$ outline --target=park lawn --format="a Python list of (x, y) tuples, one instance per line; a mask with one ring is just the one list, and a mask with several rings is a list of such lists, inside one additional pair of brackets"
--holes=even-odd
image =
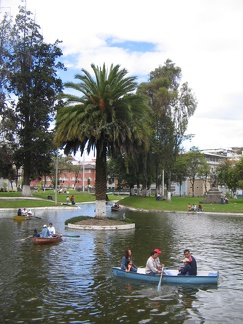
[[(197, 205), (201, 203), (204, 212), (233, 213), (243, 213), (243, 199), (229, 199), (229, 204), (204, 204), (202, 196), (194, 198), (190, 197), (172, 197), (171, 202), (167, 202), (166, 200), (156, 201), (154, 196), (149, 197), (131, 196), (120, 196), (109, 194), (109, 200), (119, 201), (120, 205), (138, 209), (169, 211), (187, 211), (187, 207), (188, 203)], [(22, 197), (22, 192), (0, 192), (0, 208), (27, 208), (42, 207), (55, 206), (55, 196), (53, 190), (48, 190), (46, 191), (34, 192), (33, 195), (32, 199), (25, 199), (19, 200), (9, 199), (1, 199), (1, 197), (9, 197), (13, 198), (18, 197)], [(82, 192), (78, 192), (74, 190), (69, 190), (68, 196), (74, 195), (76, 203), (91, 202), (95, 202), (95, 195), (92, 193)], [(57, 201), (59, 206), (66, 201), (67, 194), (57, 194)], [(53, 200), (48, 200), (46, 196), (51, 195)]]
[[(0, 208), (22, 208), (27, 207), (25, 208), (44, 207), (55, 206), (55, 195), (52, 189), (46, 191), (34, 192), (32, 199), (13, 199), (15, 198), (22, 197), (22, 192), (0, 192)], [(76, 203), (91, 202), (95, 202), (95, 195), (92, 193), (82, 192), (78, 192), (74, 190), (70, 190), (68, 195), (70, 199), (72, 194), (74, 195)], [(67, 194), (57, 194), (57, 202), (58, 206), (66, 202)], [(109, 195), (109, 200), (118, 200), (122, 198), (122, 196)], [(52, 200), (47, 199), (48, 195), (52, 195)], [(1, 199), (1, 197), (8, 197), (12, 199)], [(66, 206), (67, 208), (70, 206)]]
[(171, 202), (165, 200), (157, 201), (154, 196), (148, 197), (129, 196), (119, 201), (121, 205), (133, 208), (140, 209), (150, 210), (173, 211), (187, 211), (187, 207), (188, 203), (192, 204), (196, 204), (197, 207), (199, 203), (202, 205), (204, 213), (205, 212), (231, 213), (243, 213), (243, 199), (229, 199), (229, 204), (203, 204), (203, 197), (190, 198), (192, 197), (172, 197)]
[(29, 208), (40, 207), (44, 207), (55, 206), (54, 202), (50, 201), (39, 200), (29, 199), (14, 200), (12, 199), (9, 200), (5, 199), (4, 200), (0, 199), (0, 208), (17, 208), (15, 209), (22, 208)]
[[(62, 203), (66, 202), (66, 197), (69, 196), (69, 200), (73, 194), (74, 196), (76, 204), (77, 203), (86, 202), (90, 202), (95, 201), (95, 195), (92, 193), (82, 192), (78, 192), (74, 190), (69, 190), (69, 192), (68, 194), (64, 193), (57, 194), (57, 199), (58, 203)], [(53, 190), (48, 190), (46, 191), (33, 192), (33, 196), (36, 197), (44, 199), (47, 199), (48, 195), (52, 196), (52, 199), (55, 200), (55, 194)]]

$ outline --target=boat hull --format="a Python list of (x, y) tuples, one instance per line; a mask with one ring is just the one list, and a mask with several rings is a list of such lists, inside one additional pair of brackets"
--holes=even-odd
[[(162, 277), (162, 283), (177, 284), (189, 284), (194, 285), (213, 284), (217, 284), (219, 276), (219, 271), (199, 271), (197, 276), (178, 276), (178, 270), (166, 270)], [(113, 267), (112, 270), (114, 275), (120, 277), (128, 279), (139, 280), (156, 283), (159, 283), (160, 278), (160, 274), (154, 276), (145, 274), (145, 268), (138, 268), (138, 273), (132, 272), (126, 272), (122, 270), (118, 267)]]
[(37, 245), (50, 244), (56, 243), (61, 241), (62, 240), (62, 236), (60, 235), (56, 236), (58, 237), (45, 238), (39, 237), (32, 237), (32, 242)]
[(32, 218), (29, 216), (15, 216), (12, 218), (16, 221), (22, 221), (29, 220)]

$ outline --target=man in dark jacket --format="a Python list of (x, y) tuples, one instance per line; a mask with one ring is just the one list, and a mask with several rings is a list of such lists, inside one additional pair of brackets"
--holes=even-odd
[(184, 252), (185, 259), (186, 258), (190, 259), (189, 260), (189, 264), (191, 267), (191, 275), (197, 275), (197, 264), (195, 259), (191, 254), (189, 249), (185, 249)]
[(178, 275), (187, 275), (187, 276), (192, 274), (191, 271), (192, 273), (192, 269), (189, 263), (189, 259), (187, 258), (186, 257), (183, 261), (184, 265), (183, 267), (179, 267), (178, 269), (179, 273)]

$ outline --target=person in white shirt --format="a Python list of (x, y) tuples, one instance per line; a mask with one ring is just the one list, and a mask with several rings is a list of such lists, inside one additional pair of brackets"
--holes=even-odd
[(50, 235), (55, 235), (56, 233), (55, 228), (52, 223), (49, 223), (49, 227), (48, 228)]
[(154, 251), (152, 251), (149, 258), (148, 258), (145, 269), (145, 273), (149, 275), (161, 274), (162, 271), (161, 268), (158, 268), (158, 261), (156, 260), (158, 257), (158, 252)]

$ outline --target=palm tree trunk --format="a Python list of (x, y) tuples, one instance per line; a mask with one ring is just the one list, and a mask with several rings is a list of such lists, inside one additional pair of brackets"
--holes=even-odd
[(107, 217), (106, 212), (106, 196), (107, 184), (106, 186), (107, 175), (106, 168), (107, 170), (106, 161), (106, 145), (100, 141), (99, 141), (96, 146), (97, 151), (96, 166), (96, 208), (95, 217), (98, 218), (105, 218)]

